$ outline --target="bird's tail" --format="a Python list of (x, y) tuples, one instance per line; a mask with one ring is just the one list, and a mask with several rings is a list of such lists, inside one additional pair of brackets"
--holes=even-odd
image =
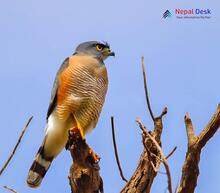
[(51, 164), (53, 160), (53, 157), (45, 157), (44, 154), (44, 145), (42, 145), (39, 149), (34, 161), (33, 162), (29, 170), (29, 172), (27, 178), (27, 183), (30, 187), (35, 188), (36, 188), (41, 184), (42, 180), (44, 177)]

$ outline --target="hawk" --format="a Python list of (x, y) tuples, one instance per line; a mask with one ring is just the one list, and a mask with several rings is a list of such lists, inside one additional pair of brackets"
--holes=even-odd
[(104, 102), (108, 86), (108, 77), (106, 68), (104, 62), (104, 60), (110, 56), (116, 55), (111, 50), (109, 44), (96, 41), (83, 42), (76, 48), (75, 53), (66, 59), (64, 61), (57, 73), (54, 83), (47, 115), (47, 121), (44, 139), (42, 144), (30, 168), (27, 179), (27, 183), (29, 186), (34, 188), (40, 185), (54, 158), (61, 152), (68, 140), (68, 133), (71, 128), (77, 128), (84, 139), (87, 132), (96, 127)]

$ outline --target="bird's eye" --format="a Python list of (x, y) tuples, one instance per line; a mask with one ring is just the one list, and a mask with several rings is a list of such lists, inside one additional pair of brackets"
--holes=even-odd
[(98, 44), (97, 46), (96, 44), (96, 48), (99, 52), (100, 51), (104, 48), (102, 46)]

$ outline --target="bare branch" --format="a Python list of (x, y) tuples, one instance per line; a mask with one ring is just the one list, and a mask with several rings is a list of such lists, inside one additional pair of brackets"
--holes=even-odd
[(216, 110), (216, 111), (205, 128), (203, 130), (198, 137), (198, 144), (200, 148), (204, 147), (204, 146), (207, 142), (216, 132), (219, 129), (220, 125), (220, 104), (219, 104)]
[(142, 55), (141, 60), (142, 70), (143, 74), (144, 84), (145, 93), (147, 104), (148, 109), (151, 117), (154, 122), (155, 118), (153, 114), (153, 112), (151, 108), (149, 97), (148, 89), (147, 84), (146, 74), (144, 62), (144, 58)]
[(186, 113), (185, 118), (184, 116), (186, 128), (188, 140), (188, 146), (189, 146), (193, 145), (196, 141), (197, 138), (194, 132), (194, 130), (193, 125), (188, 113)]
[(21, 133), (17, 142), (14, 148), (9, 157), (5, 163), (0, 171), (0, 177), (8, 165), (10, 161), (14, 155), (18, 147), (18, 145), (19, 145), (24, 134), (30, 123), (33, 118), (33, 116), (31, 116), (25, 126)]
[(170, 193), (172, 193), (172, 187), (171, 176), (168, 164), (167, 165), (166, 157), (165, 157), (161, 148), (157, 141), (147, 132), (146, 133), (146, 129), (140, 119), (136, 119), (137, 122), (142, 129), (143, 130), (145, 130), (145, 134), (149, 137), (156, 147), (157, 149), (160, 153), (160, 155), (162, 159), (162, 163), (163, 163), (166, 170), (167, 175), (168, 179), (168, 189)]
[(124, 180), (126, 183), (127, 181), (127, 180), (124, 176), (121, 166), (119, 156), (118, 154), (116, 141), (115, 136), (115, 131), (114, 122), (114, 118), (112, 115), (111, 119), (112, 131), (112, 136), (114, 148), (115, 156), (118, 167), (120, 174), (120, 175), (123, 181)]
[(17, 191), (13, 189), (8, 186), (4, 186), (2, 187), (14, 193), (19, 193)]
[(169, 157), (173, 155), (172, 154), (176, 151), (177, 147), (176, 145), (171, 152), (166, 156), (166, 160), (168, 160)]
[(220, 125), (220, 106), (219, 104), (216, 110), (216, 111), (210, 120), (208, 124), (203, 130), (198, 137), (195, 134), (193, 128), (191, 119), (190, 119), (188, 114), (186, 114), (185, 118), (185, 122), (187, 130), (188, 140), (188, 147), (185, 160), (182, 169), (182, 175), (181, 179), (180, 184), (177, 190), (178, 193), (194, 193), (197, 184), (197, 180), (199, 175), (199, 168), (200, 156), (202, 148), (204, 147), (207, 142), (216, 132), (219, 129)]
[(159, 117), (160, 118), (161, 118), (165, 115), (166, 115), (168, 110), (166, 106), (161, 113)]
[[(140, 127), (143, 133), (142, 132), (142, 137), (144, 148), (144, 149), (140, 157), (140, 159), (136, 169), (134, 173), (127, 184), (126, 185), (122, 190), (121, 193), (126, 193), (130, 192), (141, 193), (145, 192), (146, 193), (150, 193), (150, 190), (155, 177), (156, 177), (158, 170), (157, 168), (160, 166), (161, 161), (158, 161), (159, 152), (158, 151), (153, 142), (147, 138), (146, 139), (144, 135), (145, 131), (147, 133), (146, 129), (143, 125), (143, 127)], [(159, 117), (154, 117), (153, 112), (151, 108), (148, 91), (146, 73), (144, 63), (144, 56), (143, 58), (142, 56), (141, 61), (143, 76), (144, 85), (146, 101), (147, 101), (147, 108), (154, 123), (154, 129), (151, 133), (156, 142), (160, 145), (161, 145), (161, 136), (163, 128), (163, 124), (162, 120), (163, 116), (167, 113), (167, 108), (165, 108)], [(153, 156), (156, 155), (157, 157)]]

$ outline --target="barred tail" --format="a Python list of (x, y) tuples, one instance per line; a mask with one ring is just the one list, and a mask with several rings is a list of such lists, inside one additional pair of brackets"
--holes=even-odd
[(53, 160), (53, 157), (49, 157), (49, 158), (44, 156), (44, 146), (41, 146), (39, 149), (34, 161), (33, 162), (29, 171), (27, 178), (27, 182), (28, 186), (32, 187), (33, 188), (37, 188), (41, 183), (43, 179)]

